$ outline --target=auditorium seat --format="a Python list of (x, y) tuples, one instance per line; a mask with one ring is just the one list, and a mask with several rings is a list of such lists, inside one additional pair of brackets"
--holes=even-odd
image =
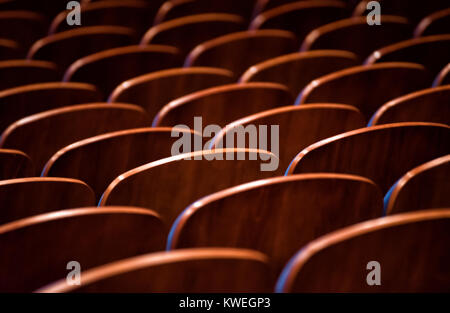
[(164, 237), (166, 233), (166, 227), (156, 213), (148, 209), (119, 207), (99, 208), (91, 207), (87, 208), (70, 209), (47, 213), (18, 220), (0, 226), (0, 249), (4, 255), (9, 256), (0, 258), (0, 292), (31, 292), (58, 279), (65, 278), (69, 272), (67, 266), (73, 261), (78, 262), (80, 266), (84, 270), (125, 258), (156, 251), (164, 250)]
[(222, 127), (233, 121), (246, 116), (259, 112), (293, 103), (292, 96), (287, 87), (273, 83), (257, 82), (259, 83), (233, 84), (210, 88), (192, 93), (172, 101), (165, 105), (158, 113), (153, 121), (153, 126), (174, 126), (180, 124), (186, 125), (192, 129), (194, 126), (194, 117), (201, 117), (203, 125), (209, 125), (214, 124)]
[[(305, 293), (395, 293), (448, 292), (449, 288), (450, 274), (448, 267), (450, 263), (450, 251), (447, 246), (450, 239), (450, 209), (415, 212), (376, 219), (351, 226), (326, 235), (311, 242), (298, 251), (287, 264), (277, 282), (276, 292)], [(379, 272), (381, 276), (381, 281), (379, 285), (369, 285), (368, 281), (376, 276), (371, 274), (374, 270), (374, 261), (378, 263)]]
[(0, 61), (0, 90), (6, 89), (23, 85), (45, 82), (58, 81), (59, 77), (56, 65), (50, 62), (45, 61), (27, 60), (10, 60), (6, 61)]
[(33, 176), (34, 172), (34, 168), (31, 160), (26, 154), (22, 152), (17, 150), (5, 149), (0, 149), (0, 180), (3, 180), (16, 178)]
[(163, 106), (173, 100), (191, 93), (219, 85), (230, 84), (236, 80), (230, 71), (224, 69), (203, 67), (192, 67), (190, 68), (177, 68), (159, 71), (139, 76), (123, 82), (113, 91), (109, 98), (109, 102), (133, 103), (143, 107), (148, 113), (152, 119)]
[(268, 258), (260, 252), (243, 249), (221, 248), (200, 248), (198, 249), (186, 249), (168, 252), (157, 252), (130, 258), (101, 266), (81, 273), (83, 280), (83, 284), (79, 286), (75, 285), (69, 286), (64, 279), (39, 289), (37, 293), (188, 293), (227, 293), (236, 292), (247, 293), (268, 292), (272, 291), (271, 280), (271, 270)]
[(270, 257), (276, 273), (280, 272), (286, 262), (297, 250), (310, 241), (331, 231), (362, 221), (377, 217), (382, 214), (382, 196), (377, 186), (369, 180), (358, 176), (322, 173), (322, 174), (299, 175), (255, 181), (220, 191), (196, 201), (183, 211), (172, 226), (167, 245), (168, 250), (191, 247), (214, 247), (218, 246), (254, 249), (266, 254)]
[(7, 39), (0, 38), (0, 60), (4, 60), (15, 59), (21, 58), (22, 56), (20, 52), (20, 46), (17, 42)]
[(359, 65), (359, 63), (356, 55), (350, 52), (338, 50), (317, 50), (283, 55), (251, 66), (240, 78), (241, 83), (256, 81), (262, 81), (278, 83), (287, 86), (293, 94), (297, 95), (308, 83), (321, 76), (346, 68)]
[(450, 207), (450, 199), (448, 195), (450, 194), (450, 154), (445, 156), (432, 160), (409, 171), (395, 183), (385, 197), (384, 201), (386, 214), (395, 214), (410, 211), (415, 211), (433, 208), (446, 208)]
[[(293, 2), (297, 2), (300, 0), (258, 0), (256, 6), (256, 12), (265, 11), (278, 7), (282, 5), (288, 4)], [(304, 1), (306, 0), (302, 0), (300, 1)]]
[(95, 197), (91, 188), (81, 181), (67, 178), (49, 178), (33, 177), (31, 178), (20, 178), (0, 181), (0, 197), (2, 200), (2, 208), (0, 212), (0, 225), (27, 217), (58, 210), (90, 206), (95, 206)]
[(416, 37), (433, 35), (450, 33), (450, 6), (449, 8), (438, 11), (431, 14), (423, 19), (418, 25), (415, 30), (414, 34)]
[(433, 84), (434, 87), (443, 85), (447, 85), (450, 84), (450, 63), (449, 63), (442, 69), (436, 78)]
[(47, 111), (29, 116), (15, 122), (11, 125), (2, 133), (0, 141), (0, 147), (15, 149), (23, 151), (29, 155), (33, 161), (38, 174), (40, 173), (48, 159), (60, 149), (74, 142), (100, 134), (114, 131), (138, 127), (143, 127), (149, 125), (150, 121), (144, 110), (138, 106), (126, 104), (113, 104), (97, 103), (93, 104), (76, 105)]
[[(40, 13), (45, 15), (49, 19), (53, 18), (56, 15), (61, 11), (67, 9), (68, 0), (38, 0), (40, 1), (32, 0), (15, 0), (10, 2), (7, 6), (7, 10), (28, 10)], [(88, 0), (79, 0), (78, 2), (82, 4), (90, 1)]]
[(450, 125), (450, 85), (421, 90), (392, 100), (388, 102), (378, 109), (372, 117), (368, 126), (383, 124), (403, 122), (432, 122)]
[(351, 131), (320, 141), (302, 150), (293, 160), (287, 172), (289, 175), (301, 173), (323, 172), (344, 173), (359, 175), (366, 177), (374, 181), (384, 193), (402, 176), (415, 167), (433, 159), (450, 153), (450, 127), (446, 125), (429, 123), (397, 123), (377, 126)]

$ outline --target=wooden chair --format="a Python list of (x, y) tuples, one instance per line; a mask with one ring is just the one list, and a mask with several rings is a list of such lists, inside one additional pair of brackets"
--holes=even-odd
[(433, 87), (450, 84), (450, 63), (448, 63), (440, 72), (436, 78), (433, 84)]
[(183, 211), (172, 226), (168, 240), (167, 250), (190, 247), (237, 247), (257, 250), (268, 255), (277, 274), (279, 273), (288, 259), (301, 247), (310, 241), (331, 231), (362, 221), (377, 217), (382, 214), (382, 196), (377, 186), (369, 180), (358, 176), (322, 173), (322, 174), (299, 175), (255, 181), (220, 191), (196, 201)]
[(69, 286), (64, 279), (36, 290), (39, 293), (107, 293), (193, 293), (201, 293), (220, 292), (224, 293), (237, 292), (271, 292), (270, 267), (268, 257), (260, 253), (252, 250), (225, 248), (203, 248), (201, 249), (188, 249), (166, 252), (157, 252), (127, 259), (104, 265), (82, 273), (83, 284), (79, 286)]
[(346, 68), (359, 65), (358, 59), (356, 55), (350, 52), (337, 50), (317, 50), (283, 55), (251, 66), (240, 78), (241, 83), (256, 81), (262, 81), (278, 83), (282, 84), (288, 87), (293, 94), (298, 94), (308, 83), (321, 76)]
[(27, 60), (11, 60), (7, 61), (0, 61), (0, 82), (1, 80), (0, 90), (2, 90), (23, 85), (53, 81), (58, 81), (59, 77), (56, 65), (50, 62), (45, 61)]
[(81, 27), (76, 29), (70, 30), (52, 35), (39, 40), (33, 44), (28, 53), (28, 59), (34, 59), (47, 60), (52, 61), (58, 65), (61, 71), (65, 70), (69, 65), (78, 59), (93, 53), (109, 49), (116, 47), (129, 45), (133, 43), (135, 34), (132, 29), (118, 26), (91, 26), (89, 27)]
[(239, 32), (222, 36), (205, 42), (194, 48), (188, 56), (185, 62), (185, 67), (196, 66), (204, 66), (219, 67), (229, 69), (236, 75), (240, 75), (251, 66), (261, 62), (296, 50), (296, 39), (293, 33), (281, 30), (259, 30), (251, 31)]
[(0, 60), (7, 60), (21, 58), (20, 46), (17, 42), (7, 39), (0, 38)]
[(412, 36), (413, 30), (411, 26), (405, 18), (397, 16), (381, 16), (381, 25), (372, 26), (367, 23), (367, 16), (361, 17), (353, 17), (335, 22), (316, 28), (307, 35), (302, 45), (300, 50), (304, 51), (322, 49), (337, 49), (350, 51), (356, 54), (362, 58), (364, 58), (377, 49), (399, 41), (408, 39)]
[[(301, 249), (288, 263), (279, 278), (276, 287), (276, 292), (309, 293), (323, 293), (327, 292), (340, 293), (394, 293), (447, 292), (449, 288), (450, 274), (448, 267), (450, 256), (448, 245), (450, 238), (450, 209), (417, 212), (376, 219), (351, 226), (326, 235), (313, 241)], [(381, 284), (370, 286), (367, 281), (376, 267), (369, 262), (376, 261), (381, 268)]]
[(261, 12), (269, 10), (287, 4), (300, 1), (300, 0), (258, 0), (257, 2), (255, 11), (257, 12)]
[(33, 176), (34, 170), (32, 162), (30, 158), (24, 153), (20, 151), (16, 150), (4, 149), (0, 149), (0, 180), (12, 179), (15, 178)]
[(49, 178), (34, 177), (30, 178), (21, 178), (5, 180), (0, 180), (0, 199), (2, 199), (2, 208), (0, 211), (0, 225), (24, 218), (48, 212), (71, 208), (91, 206), (95, 206), (95, 197), (91, 188), (87, 185), (79, 180), (64, 178)]
[(393, 214), (411, 211), (416, 211), (433, 208), (439, 208), (450, 207), (450, 183), (448, 178), (450, 174), (450, 155), (446, 155), (423, 164), (411, 170), (397, 181), (386, 195), (384, 201), (386, 214)]
[(222, 127), (235, 120), (255, 113), (282, 106), (291, 104), (293, 102), (292, 97), (287, 87), (278, 84), (270, 83), (250, 83), (246, 84), (234, 84), (215, 87), (195, 92), (174, 100), (170, 102), (161, 109), (156, 116), (153, 122), (153, 126), (174, 126), (180, 124), (184, 124), (191, 128), (194, 128), (194, 117), (202, 116), (202, 121), (204, 125), (216, 124)]
[(390, 62), (394, 61), (411, 62), (419, 63), (425, 65), (432, 75), (437, 75), (438, 73), (449, 61), (448, 57), (450, 54), (450, 34), (439, 35), (417, 38), (404, 41), (384, 47), (372, 53), (366, 61), (366, 64), (371, 64), (381, 62)]
[(131, 46), (116, 48), (96, 53), (85, 57), (78, 60), (69, 67), (64, 76), (63, 81), (79, 81), (95, 84), (103, 94), (105, 98), (121, 83), (126, 80), (143, 74), (167, 68), (180, 66), (182, 62), (179, 58), (178, 51), (175, 47), (154, 45), (155, 46)]
[(163, 44), (175, 46), (179, 49), (184, 57), (195, 47), (205, 41), (224, 35), (235, 32), (244, 30), (245, 27), (243, 18), (237, 15), (218, 13), (210, 13), (208, 14), (200, 14), (183, 17), (171, 20), (154, 26), (147, 31), (141, 41), (141, 44)]
[(31, 292), (40, 287), (67, 276), (70, 271), (70, 262), (74, 261), (79, 263), (81, 269), (85, 270), (121, 259), (151, 252), (163, 250), (166, 231), (166, 227), (156, 213), (147, 209), (118, 207), (102, 208), (86, 208), (62, 210), (29, 217), (6, 224), (0, 226), (0, 249), (7, 257), (0, 258), (0, 291), (5, 292)]
[(216, 149), (185, 153), (160, 160), (138, 167), (120, 175), (108, 187), (99, 202), (99, 206), (105, 206), (123, 204), (144, 207), (157, 211), (170, 226), (184, 208), (196, 200), (207, 195), (232, 186), (262, 178), (272, 177), (283, 173), (279, 167), (276, 171), (263, 171), (262, 164), (279, 160), (276, 156), (266, 151), (254, 149)]
[[(238, 141), (234, 138), (239, 132), (239, 126), (244, 131), (254, 126), (261, 132), (261, 125), (279, 125), (278, 135), (275, 139), (268, 135), (267, 149), (278, 156), (280, 159), (280, 168), (284, 170), (288, 167), (290, 162), (301, 150), (318, 141), (350, 130), (361, 128), (365, 126), (365, 120), (361, 113), (354, 107), (346, 105), (324, 104), (312, 106), (286, 106), (258, 113), (248, 116), (229, 124), (219, 133), (213, 139), (211, 145), (213, 148), (223, 146), (230, 140), (229, 136), (234, 137), (233, 144)], [(239, 148), (251, 148), (250, 139), (241, 146), (235, 146)], [(274, 148), (273, 139), (279, 140)], [(259, 139), (263, 135), (259, 132)]]
[(307, 85), (299, 95), (296, 102), (297, 105), (325, 102), (342, 103), (352, 105), (356, 107), (363, 113), (367, 120), (385, 103), (390, 100), (417, 90), (423, 89), (428, 87), (431, 80), (426, 70), (422, 65), (409, 63), (395, 62), (365, 66), (358, 66), (338, 71), (319, 78)]
[(417, 26), (414, 33), (415, 37), (434, 35), (450, 33), (450, 7), (433, 13), (424, 18)]
[(177, 68), (158, 71), (133, 78), (122, 83), (113, 91), (108, 100), (110, 102), (134, 103), (141, 106), (148, 112), (149, 116), (153, 118), (164, 105), (175, 99), (200, 90), (220, 85), (229, 84), (235, 82), (233, 74), (229, 71), (224, 69), (203, 67), (192, 67), (190, 68)]
[(98, 200), (110, 183), (118, 176), (127, 171), (150, 162), (156, 161), (171, 156), (171, 151), (172, 145), (179, 139), (170, 135), (175, 131), (182, 135), (192, 135), (192, 146), (194, 145), (195, 137), (202, 137), (191, 131), (183, 129), (161, 128), (141, 128), (135, 129), (119, 131), (93, 137), (73, 143), (63, 148), (53, 155), (47, 163), (41, 176), (66, 177), (79, 179), (85, 182), (93, 189)]
[(383, 105), (372, 117), (368, 126), (383, 124), (403, 122), (430, 122), (450, 125), (450, 85), (432, 88), (415, 92), (392, 100)]
[[(66, 9), (68, 2), (67, 0), (40, 0), (38, 1), (34, 0), (13, 0), (6, 4), (6, 9), (11, 10), (26, 10), (30, 11), (37, 12), (44, 15), (49, 19), (50, 19), (57, 15), (61, 11)], [(91, 0), (79, 0), (80, 4), (85, 4)], [(7, 0), (4, 2), (9, 2)]]
[(402, 176), (408, 171), (417, 166), (433, 159), (450, 153), (450, 147), (448, 143), (450, 139), (450, 127), (442, 124), (424, 123), (397, 123), (370, 127), (348, 132), (323, 140), (310, 146), (299, 153), (292, 162), (287, 172), (288, 175), (301, 173), (324, 172), (345, 173), (364, 176), (371, 179), (379, 186), (384, 194)]
[(0, 140), (0, 147), (16, 149), (23, 151), (29, 155), (34, 162), (36, 170), (40, 172), (49, 158), (60, 149), (74, 142), (97, 135), (114, 131), (145, 126), (150, 124), (148, 117), (143, 109), (135, 105), (121, 104), (113, 104), (96, 103), (94, 104), (76, 105), (47, 111), (29, 116), (17, 121), (8, 127), (3, 133)]

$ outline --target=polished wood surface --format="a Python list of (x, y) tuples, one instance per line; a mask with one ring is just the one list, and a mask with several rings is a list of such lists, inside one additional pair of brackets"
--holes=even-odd
[(70, 271), (66, 269), (69, 262), (74, 261), (78, 262), (83, 270), (126, 258), (146, 253), (163, 250), (166, 231), (166, 227), (155, 212), (147, 209), (118, 207), (100, 208), (92, 208), (69, 209), (39, 215), (19, 220), (0, 226), (0, 249), (7, 258), (0, 258), (0, 291), (5, 292), (31, 292), (58, 279), (65, 278)]
[(415, 30), (414, 34), (416, 37), (434, 35), (441, 34), (450, 33), (450, 7), (433, 13), (424, 18), (418, 25)]
[(433, 84), (434, 88), (436, 86), (446, 85), (450, 84), (450, 63), (449, 63), (440, 71)]
[(4, 60), (21, 58), (22, 56), (20, 52), (20, 46), (17, 42), (7, 39), (1, 39), (0, 37), (0, 60)]
[(0, 180), (10, 179), (24, 177), (33, 176), (34, 172), (34, 168), (31, 160), (26, 154), (22, 152), (17, 150), (5, 149), (0, 149)]
[(33, 60), (10, 60), (8, 61), (0, 61), (0, 90), (6, 89), (29, 84), (45, 82), (56, 81), (61, 80), (58, 74), (56, 65), (50, 62)]

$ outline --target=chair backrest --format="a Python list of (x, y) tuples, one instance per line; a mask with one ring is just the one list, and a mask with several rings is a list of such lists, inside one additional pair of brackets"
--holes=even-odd
[[(450, 261), (450, 251), (447, 247), (450, 239), (450, 209), (417, 212), (397, 215), (373, 220), (357, 224), (331, 233), (313, 241), (304, 247), (289, 261), (279, 278), (275, 292), (320, 292), (345, 292), (362, 293), (377, 292), (381, 293), (422, 292), (445, 292), (449, 291), (450, 272), (448, 268)], [(381, 277), (380, 284), (377, 285), (377, 277)]]
[(433, 159), (450, 153), (450, 147), (448, 143), (450, 139), (450, 127), (442, 124), (424, 123), (397, 123), (370, 127), (352, 131), (329, 138), (316, 143), (303, 150), (295, 157), (290, 166), (287, 173), (292, 174), (318, 172), (324, 172), (347, 173), (366, 177), (374, 181), (384, 193), (402, 176), (408, 171), (417, 166)]
[(50, 62), (33, 60), (10, 60), (8, 61), (0, 61), (0, 81), (2, 82), (0, 89), (1, 90), (29, 84), (45, 82), (56, 81), (61, 80), (58, 74), (56, 65)]
[(175, 99), (200, 90), (220, 85), (230, 84), (235, 81), (233, 74), (228, 70), (216, 68), (198, 67), (180, 68), (163, 70), (139, 76), (126, 81), (122, 83), (113, 91), (108, 100), (110, 102), (133, 103), (143, 107), (152, 119), (164, 106), (164, 105)]
[(442, 69), (436, 78), (433, 84), (434, 87), (442, 85), (446, 85), (450, 84), (450, 63), (449, 63)]
[(58, 293), (62, 292), (87, 293), (156, 293), (166, 292), (173, 293), (199, 293), (220, 292), (224, 293), (237, 292), (271, 292), (271, 284), (270, 267), (268, 257), (259, 252), (250, 250), (226, 248), (204, 248), (200, 249), (185, 249), (167, 252), (156, 252), (127, 259), (104, 265), (81, 273), (83, 280), (83, 284), (79, 286), (69, 286), (64, 279), (37, 290), (38, 293)]
[(95, 198), (92, 189), (87, 185), (79, 180), (64, 178), (51, 178), (33, 177), (31, 178), (21, 178), (5, 180), (0, 180), (0, 197), (2, 205), (0, 212), (0, 225), (27, 217), (58, 210), (82, 207), (89, 207), (95, 205)]
[(450, 33), (450, 7), (433, 13), (422, 19), (422, 20), (418, 25), (415, 30), (414, 34), (416, 37), (434, 35), (441, 34)]
[(0, 291), (5, 292), (30, 292), (59, 279), (65, 278), (73, 264), (68, 262), (76, 262), (84, 270), (125, 258), (151, 252), (163, 250), (166, 231), (166, 227), (156, 213), (148, 209), (119, 207), (99, 208), (91, 207), (86, 208), (62, 210), (29, 217), (6, 224), (0, 225), (0, 249), (4, 255), (9, 256), (0, 258)]
[(243, 117), (259, 112), (293, 103), (293, 98), (287, 87), (278, 84), (261, 82), (262, 83), (234, 84), (221, 86), (195, 92), (174, 100), (170, 102), (161, 109), (156, 116), (153, 122), (153, 126), (174, 126), (178, 124), (184, 124), (191, 128), (194, 128), (194, 117), (201, 117), (204, 126), (214, 124), (223, 127), (229, 123)]
[[(40, 12), (38, 13), (45, 15), (49, 20), (55, 16), (61, 11), (67, 8), (68, 0), (38, 0), (40, 1), (32, 0), (13, 0), (11, 1), (5, 0), (1, 2), (7, 2), (5, 5), (7, 9), (12, 10), (12, 9), (17, 10), (27, 10), (35, 12)], [(91, 0), (81, 0), (77, 2), (83, 4)]]
[(290, 32), (282, 30), (258, 30), (254, 31), (247, 31), (234, 33), (222, 36), (205, 42), (194, 48), (188, 56), (185, 62), (185, 66), (204, 66), (219, 67), (229, 69), (236, 75), (240, 75), (251, 66), (274, 57), (293, 52), (296, 50), (296, 38), (294, 34)]
[(96, 102), (101, 100), (101, 96), (95, 86), (82, 83), (68, 83), (55, 82), (51, 83), (40, 83), (17, 87), (6, 90), (0, 91), (0, 132), (2, 132), (12, 123), (24, 117), (45, 111), (71, 105), (85, 103)]
[(417, 90), (423, 89), (429, 87), (431, 80), (426, 70), (422, 65), (410, 63), (394, 62), (390, 63), (378, 64), (370, 66), (358, 66), (338, 71), (316, 79), (307, 85), (299, 95), (295, 104), (305, 104), (329, 102), (349, 104), (355, 106), (363, 113), (367, 120), (385, 103), (390, 100)]
[(16, 42), (8, 39), (4, 39), (0, 38), (0, 60), (4, 60), (15, 59), (20, 58), (20, 45)]
[(6, 149), (0, 149), (0, 180), (3, 180), (16, 178), (33, 176), (35, 172), (31, 159), (24, 153), (20, 151), (16, 150)]
[(259, 179), (276, 176), (282, 173), (281, 168), (274, 171), (264, 171), (264, 165), (270, 162), (276, 163), (278, 159), (275, 155), (262, 150), (252, 149), (218, 149), (200, 151), (182, 154), (160, 160), (138, 167), (120, 175), (108, 186), (99, 203), (100, 206), (116, 205), (120, 203), (133, 206), (146, 207), (157, 211), (168, 224), (172, 224), (176, 217), (181, 213), (183, 209), (196, 200), (207, 195), (232, 186)]
[(240, 82), (243, 83), (258, 81), (264, 81), (278, 83), (287, 86), (295, 96), (309, 83), (317, 78), (337, 71), (342, 69), (359, 65), (359, 63), (356, 55), (350, 52), (338, 50), (319, 50), (317, 51), (311, 51), (289, 54), (277, 57), (252, 66), (240, 77)]
[(398, 180), (386, 195), (384, 201), (386, 214), (394, 214), (409, 211), (415, 211), (433, 208), (439, 208), (450, 207), (450, 201), (449, 197), (450, 189), (450, 182), (448, 178), (450, 177), (450, 155), (435, 159), (419, 166), (411, 170)]
[(29, 155), (33, 161), (36, 169), (39, 174), (45, 164), (52, 155), (62, 148), (74, 142), (97, 135), (118, 130), (148, 126), (150, 122), (148, 117), (143, 109), (135, 105), (123, 104), (112, 104), (97, 103), (93, 104), (77, 105), (47, 111), (29, 116), (17, 121), (8, 127), (2, 134), (0, 141), (0, 147), (16, 149), (23, 151)]
[(182, 62), (180, 58), (178, 49), (170, 46), (153, 45), (151, 46), (130, 46), (111, 49), (93, 54), (80, 59), (71, 65), (67, 70), (64, 76), (64, 81), (79, 81), (95, 84), (103, 94), (105, 98), (121, 83), (126, 80), (137, 76), (158, 70), (181, 66)]
[(280, 272), (287, 260), (301, 247), (312, 240), (331, 231), (362, 221), (380, 216), (382, 212), (382, 196), (377, 186), (369, 180), (358, 176), (321, 173), (280, 177), (252, 182), (223, 190), (198, 200), (183, 211), (172, 226), (167, 244), (167, 249), (174, 249), (190, 247), (213, 247), (217, 246), (247, 248), (261, 251), (270, 257), (276, 273)]
[(383, 124), (402, 122), (432, 122), (450, 125), (450, 85), (438, 87), (422, 90), (391, 100), (378, 109), (372, 117), (368, 126)]
[(305, 1), (303, 0), (258, 0), (257, 3), (255, 11), (258, 12), (266, 11), (289, 3), (301, 1)]

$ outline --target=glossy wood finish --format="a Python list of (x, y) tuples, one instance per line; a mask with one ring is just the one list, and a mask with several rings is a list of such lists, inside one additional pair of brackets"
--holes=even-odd
[(0, 180), (11, 179), (15, 178), (33, 176), (34, 170), (32, 162), (30, 158), (26, 154), (22, 152), (17, 150), (5, 149), (0, 149)]
[(392, 100), (383, 105), (372, 117), (369, 126), (373, 125), (402, 122), (432, 122), (450, 125), (450, 85), (447, 85), (418, 91)]
[(203, 125), (208, 125), (215, 124), (222, 127), (235, 120), (255, 113), (282, 106), (291, 104), (293, 102), (292, 97), (287, 87), (278, 84), (270, 83), (249, 83), (247, 84), (234, 84), (215, 87), (192, 93), (172, 101), (162, 108), (156, 116), (153, 122), (153, 126), (174, 126), (180, 124), (184, 124), (191, 128), (194, 128), (194, 117), (202, 117)]
[(338, 71), (319, 78), (308, 84), (298, 97), (296, 103), (297, 105), (324, 102), (342, 103), (352, 105), (358, 108), (365, 116), (369, 120), (373, 113), (385, 103), (390, 100), (417, 90), (423, 89), (428, 87), (431, 80), (425, 69), (422, 65), (409, 63), (394, 62), (365, 66), (358, 66)]
[(95, 197), (91, 188), (81, 181), (67, 178), (49, 178), (33, 177), (31, 178), (20, 178), (0, 181), (0, 200), (1, 204), (0, 215), (0, 225), (27, 217), (58, 210), (73, 208), (91, 206), (95, 206)]
[(282, 84), (288, 87), (293, 94), (297, 94), (309, 83), (313, 80), (321, 76), (346, 68), (359, 65), (358, 59), (356, 55), (350, 52), (338, 50), (319, 50), (288, 54), (271, 59), (252, 66), (240, 77), (240, 82), (264, 81), (278, 83)]
[(331, 231), (362, 221), (380, 216), (382, 212), (382, 196), (376, 185), (369, 180), (358, 176), (331, 174), (312, 174), (276, 178), (251, 182), (212, 194), (197, 201), (184, 210), (172, 227), (167, 245), (168, 249), (194, 247), (222, 246), (254, 249), (268, 254), (277, 274), (281, 270), (288, 259), (301, 247), (312, 240)]
[(450, 84), (450, 63), (449, 63), (442, 69), (436, 78), (433, 84), (434, 87), (443, 85), (447, 85)]
[(16, 42), (8, 39), (4, 39), (0, 38), (0, 60), (5, 60), (21, 58), (22, 56), (20, 50), (20, 45)]
[(449, 8), (438, 11), (431, 14), (423, 19), (416, 28), (414, 34), (416, 37), (432, 35), (450, 33), (450, 6)]
[(318, 172), (326, 172), (345, 173), (363, 176), (372, 179), (381, 189), (385, 193), (402, 176), (408, 171), (417, 166), (433, 159), (450, 153), (450, 127), (442, 124), (422, 123), (397, 123), (371, 127), (352, 131), (323, 140), (306, 148), (297, 155), (292, 162), (287, 173), (292, 174)]
[(450, 207), (450, 154), (433, 160), (419, 166), (413, 169), (400, 178), (385, 197), (385, 206), (386, 214), (395, 214), (408, 211), (415, 211), (433, 208), (441, 208)]
[(276, 163), (278, 159), (275, 155), (261, 150), (237, 149), (217, 149), (213, 151), (207, 150), (178, 155), (146, 164), (124, 173), (115, 179), (108, 187), (99, 203), (100, 206), (117, 205), (131, 205), (149, 208), (158, 212), (169, 226), (186, 206), (198, 199), (214, 192), (233, 186), (258, 179), (276, 176), (283, 172), (279, 167), (276, 171), (262, 171), (261, 164), (272, 162)]
[(235, 33), (223, 36), (210, 40), (199, 45), (191, 51), (186, 60), (185, 66), (208, 66), (225, 68), (230, 70), (237, 75), (241, 75), (248, 68), (253, 65), (272, 58), (295, 51), (296, 49), (296, 39), (294, 34), (290, 32), (281, 30), (258, 30), (256, 31), (248, 31)]
[(235, 81), (233, 74), (229, 71), (224, 69), (203, 67), (192, 67), (190, 68), (178, 68), (158, 71), (133, 78), (122, 83), (113, 91), (109, 98), (109, 102), (133, 103), (141, 106), (148, 112), (149, 116), (153, 118), (164, 105), (175, 99), (200, 90), (220, 85), (229, 84)]
[[(171, 156), (172, 145), (178, 140), (178, 137), (172, 137), (172, 128), (141, 128), (137, 129), (119, 131), (93, 137), (73, 143), (63, 148), (53, 155), (47, 163), (41, 176), (68, 177), (79, 179), (85, 182), (93, 189), (98, 200), (110, 183), (118, 176), (127, 171), (150, 162)], [(192, 145), (194, 144), (194, 137), (202, 138), (192, 131), (181, 129), (173, 129), (181, 134), (191, 135)]]
[(301, 51), (315, 50), (320, 49), (337, 49), (350, 51), (364, 58), (377, 49), (399, 41), (407, 39), (411, 37), (413, 31), (411, 26), (405, 18), (396, 16), (381, 16), (381, 25), (372, 26), (367, 24), (367, 16), (363, 17), (354, 17), (345, 19), (322, 26), (310, 32), (305, 39), (301, 47)]
[(245, 27), (243, 18), (237, 15), (218, 13), (212, 13), (208, 14), (198, 14), (171, 20), (154, 26), (147, 31), (141, 41), (141, 44), (162, 44), (175, 46), (179, 49), (184, 57), (195, 47), (203, 42), (226, 34), (244, 30)]
[(156, 251), (163, 250), (166, 227), (155, 212), (146, 209), (117, 207), (103, 208), (87, 208), (63, 210), (39, 215), (19, 220), (0, 226), (0, 249), (4, 255), (9, 256), (0, 259), (0, 291), (5, 292), (30, 292), (59, 279), (66, 277), (68, 273), (67, 264), (72, 261), (79, 262), (80, 266), (84, 270), (125, 258)]
[(41, 83), (18, 87), (0, 91), (0, 132), (2, 132), (12, 123), (24, 117), (45, 111), (66, 106), (83, 103), (96, 102), (101, 100), (100, 94), (94, 86), (82, 83), (65, 83), (55, 82), (53, 83)]
[(88, 293), (171, 293), (175, 292), (179, 293), (240, 292), (270, 292), (272, 288), (270, 284), (270, 269), (268, 257), (253, 250), (223, 248), (205, 248), (201, 249), (188, 249), (166, 252), (153, 253), (123, 260), (101, 266), (82, 273), (83, 281), (83, 286), (68, 286), (65, 280), (61, 280), (38, 290), (39, 293), (59, 293), (63, 292)]
[(64, 81), (79, 81), (95, 84), (103, 94), (105, 98), (121, 83), (126, 80), (143, 74), (167, 68), (181, 66), (182, 62), (175, 47), (167, 46), (154, 45), (152, 46), (131, 46), (116, 48), (92, 54), (78, 60), (69, 67), (64, 76)]
[(150, 123), (149, 119), (143, 109), (135, 105), (121, 104), (113, 104), (96, 103), (94, 104), (76, 105), (47, 111), (26, 117), (10, 125), (3, 133), (0, 140), (0, 147), (16, 149), (23, 151), (29, 155), (34, 162), (36, 170), (40, 172), (49, 158), (60, 149), (74, 142), (97, 135), (109, 132), (126, 129), (146, 126)]
[(0, 90), (2, 90), (23, 85), (53, 81), (58, 81), (60, 77), (57, 72), (57, 68), (55, 64), (46, 61), (26, 60), (10, 60), (8, 61), (0, 61)]
[[(279, 278), (276, 289), (277, 292), (318, 292), (389, 293), (448, 292), (449, 288), (450, 274), (448, 267), (450, 256), (448, 245), (450, 238), (450, 209), (442, 210), (416, 212), (377, 219), (354, 225), (332, 233), (313, 241), (301, 249), (290, 261)], [(369, 286), (365, 279), (373, 268), (367, 269), (367, 264), (375, 259), (381, 266), (381, 285)]]

